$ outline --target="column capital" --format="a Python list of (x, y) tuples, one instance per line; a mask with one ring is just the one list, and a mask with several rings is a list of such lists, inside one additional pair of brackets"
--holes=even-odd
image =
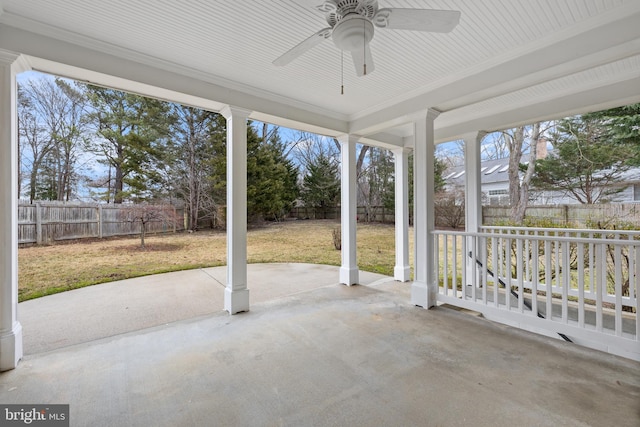
[(29, 62), (24, 55), (10, 51), (0, 49), (0, 66), (13, 66), (14, 70), (16, 74), (22, 72), (27, 71), (31, 69)]
[(411, 153), (413, 150), (412, 148), (408, 147), (397, 147), (399, 148), (394, 148), (389, 150), (395, 155), (401, 155), (406, 153), (407, 154)]
[(341, 134), (336, 137), (336, 138), (339, 142), (344, 144), (350, 142), (354, 143), (358, 143), (362, 137), (357, 135), (349, 134)]
[(435, 120), (441, 113), (442, 112), (438, 110), (433, 108), (428, 108), (425, 115), (427, 119), (430, 119)]
[(487, 131), (473, 131), (475, 132), (471, 132), (463, 134), (460, 139), (461, 139), (466, 143), (464, 144), (471, 142), (481, 142), (482, 140), (488, 133)]
[(433, 108), (427, 108), (420, 110), (410, 116), (410, 119), (415, 122), (416, 121), (425, 119), (435, 120), (441, 113), (442, 112), (438, 110)]
[(242, 108), (229, 105), (226, 105), (221, 109), (219, 113), (225, 117), (228, 121), (232, 116), (237, 117), (241, 117), (248, 118), (252, 111), (247, 109)]

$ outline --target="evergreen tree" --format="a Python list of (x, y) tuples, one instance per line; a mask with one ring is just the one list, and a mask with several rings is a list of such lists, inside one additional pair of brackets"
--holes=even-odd
[[(289, 212), (298, 195), (297, 180), (298, 171), (293, 162), (286, 158), (284, 152), (285, 145), (281, 143), (277, 131), (271, 133), (268, 139), (261, 138), (251, 122), (247, 127), (247, 205), (248, 221), (267, 219), (280, 219)], [(212, 184), (211, 189), (214, 199), (221, 205), (225, 204), (226, 198), (226, 121), (222, 116), (214, 130), (211, 126), (210, 142), (212, 146), (213, 154), (210, 160), (211, 170), (210, 180)]]
[(88, 88), (89, 98), (94, 109), (92, 116), (100, 139), (92, 144), (90, 149), (103, 157), (102, 161), (114, 170), (113, 184), (109, 186), (107, 201), (113, 200), (114, 203), (122, 203), (125, 199), (132, 196), (138, 199), (150, 198), (155, 196), (152, 191), (162, 183), (161, 169), (171, 117), (169, 113), (169, 103), (115, 90), (89, 85)]
[(304, 176), (301, 193), (301, 198), (306, 206), (321, 210), (325, 219), (327, 208), (336, 206), (340, 195), (340, 188), (339, 167), (337, 163), (323, 153), (320, 153), (314, 162), (307, 165), (307, 174)]
[(619, 192), (622, 188), (614, 185), (620, 181), (623, 172), (629, 169), (639, 156), (638, 148), (633, 139), (626, 142), (614, 136), (624, 133), (619, 130), (612, 131), (609, 123), (602, 119), (604, 113), (572, 117), (558, 122), (557, 131), (553, 136), (554, 154), (536, 162), (536, 172), (532, 182), (535, 187), (542, 190), (562, 190), (582, 204), (591, 204), (607, 200), (607, 197)]
[(604, 134), (609, 142), (628, 148), (629, 156), (625, 161), (626, 164), (634, 166), (640, 166), (640, 103), (634, 104), (597, 112), (590, 113), (583, 116), (585, 120), (594, 120), (600, 122), (605, 127)]
[(284, 157), (284, 146), (281, 142), (277, 131), (271, 133), (268, 139), (260, 138), (253, 126), (248, 126), (247, 145), (247, 206), (249, 219), (279, 219), (289, 212), (297, 196), (297, 170), (291, 161)]

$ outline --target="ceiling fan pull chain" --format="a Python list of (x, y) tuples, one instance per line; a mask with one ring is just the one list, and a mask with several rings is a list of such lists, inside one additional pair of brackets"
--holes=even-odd
[(344, 95), (344, 52), (345, 51), (341, 50), (341, 95)]
[[(363, 75), (365, 76), (367, 75), (366, 62), (366, 46), (367, 40), (366, 42), (366, 37), (363, 37), (363, 59), (364, 57), (363, 66)], [(366, 33), (366, 21), (363, 20), (363, 35), (367, 34)]]

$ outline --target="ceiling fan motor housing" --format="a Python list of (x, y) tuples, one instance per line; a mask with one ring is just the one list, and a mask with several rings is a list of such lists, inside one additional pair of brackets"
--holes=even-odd
[(349, 13), (338, 22), (333, 29), (332, 36), (335, 45), (342, 50), (351, 52), (357, 50), (362, 50), (364, 45), (369, 43), (372, 39), (374, 34), (374, 27), (371, 21), (365, 17), (357, 13)]

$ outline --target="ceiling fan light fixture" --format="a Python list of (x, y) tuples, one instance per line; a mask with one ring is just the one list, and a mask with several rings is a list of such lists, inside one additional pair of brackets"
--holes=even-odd
[(383, 30), (402, 30), (445, 33), (453, 30), (459, 24), (461, 12), (452, 10), (419, 9), (409, 8), (378, 8), (378, 0), (291, 0), (306, 5), (314, 4), (316, 10), (324, 13), (329, 27), (321, 29), (289, 50), (272, 62), (277, 66), (283, 66), (289, 63), (326, 39), (331, 38), (339, 49), (350, 53), (354, 63), (357, 76), (363, 76), (372, 72), (375, 68), (369, 44), (374, 35), (374, 27)]
[(357, 13), (348, 14), (336, 24), (333, 30), (332, 37), (334, 43), (339, 49), (350, 52), (357, 50), (362, 50), (364, 45), (369, 43), (372, 39), (374, 34), (374, 27), (370, 20)]

